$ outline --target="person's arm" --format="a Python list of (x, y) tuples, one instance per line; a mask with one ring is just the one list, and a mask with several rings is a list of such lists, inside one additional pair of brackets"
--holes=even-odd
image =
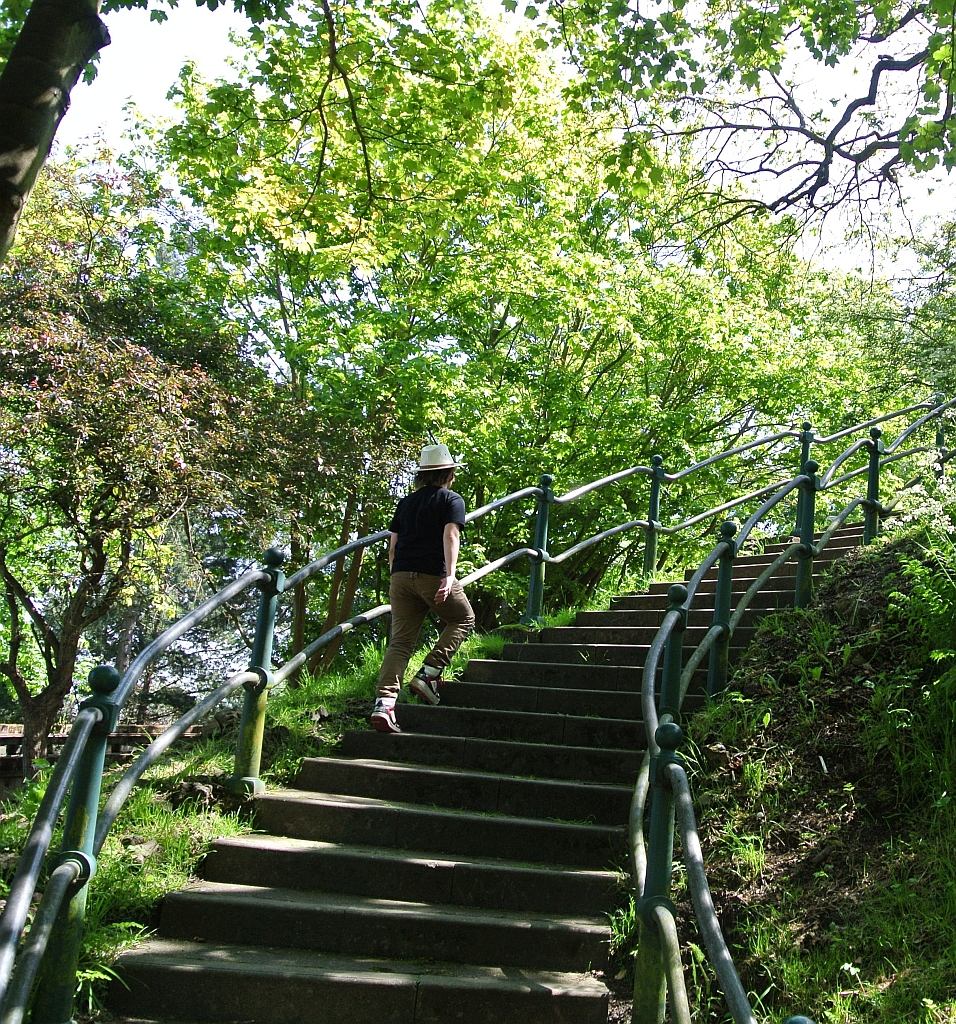
[(446, 574), (437, 591), (435, 597), (437, 603), (443, 602), (449, 595), (453, 586), (457, 569), (457, 563), (460, 547), (460, 528), (458, 523), (451, 522), (445, 525), (443, 533), (443, 545)]
[(388, 556), (389, 571), (391, 572), (394, 559), (398, 536), (397, 532), (390, 532)]

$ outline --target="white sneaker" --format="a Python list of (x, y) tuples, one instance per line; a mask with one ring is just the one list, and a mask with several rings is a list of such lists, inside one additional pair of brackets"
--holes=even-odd
[(398, 733), (402, 731), (396, 720), (394, 705), (388, 706), (383, 699), (379, 698), (376, 702), (370, 718), (371, 726), (377, 731), (385, 733)]
[(409, 682), (409, 689), (422, 700), (432, 705), (438, 705), (440, 701), (439, 687), (442, 683), (441, 676), (428, 677), (423, 666)]

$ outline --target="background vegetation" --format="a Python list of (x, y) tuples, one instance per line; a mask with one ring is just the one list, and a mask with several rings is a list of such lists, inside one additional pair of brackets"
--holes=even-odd
[[(952, 4), (658, 4), (653, 18), (632, 5), (529, 2), (526, 29), (506, 38), (474, 2), (377, 0), (296, 6), (244, 0), (251, 23), (232, 73), (215, 82), (186, 66), (174, 88), (179, 110), (173, 124), (138, 123), (123, 154), (96, 147), (46, 163), (46, 145), (13, 159), (15, 132), (0, 133), (0, 254), (18, 237), (0, 271), (0, 709), (25, 725), (27, 767), (43, 752), (46, 733), (77, 704), (75, 684), (98, 661), (124, 668), (155, 634), (278, 544), (289, 550), (289, 570), (386, 523), (423, 442), (443, 440), (469, 463), (457, 482), (470, 508), (553, 474), (559, 492), (661, 455), (670, 470), (808, 418), (821, 434), (953, 387), (953, 225), (911, 243), (916, 273), (903, 284), (842, 272), (796, 255), (803, 225), (819, 209), (886, 201), (907, 173), (954, 163)], [(744, 673), (741, 695), (708, 713), (696, 734), (729, 925), (743, 948), (749, 982), (768, 1008), (810, 1006), (833, 1021), (951, 1019), (951, 639), (954, 555), (945, 531), (884, 548), (810, 613), (769, 625), (763, 654)], [(126, 810), (95, 885), (89, 984), (119, 944), (148, 926), (155, 898), (188, 875), (208, 836), (244, 827), (241, 811), (211, 810), (230, 739), (225, 733), (165, 762)], [(382, 635), (380, 626), (329, 650), (273, 702), (270, 777), (286, 782), (302, 754), (327, 750), (367, 696)], [(234, 603), (149, 671), (126, 717), (171, 719), (247, 658), (252, 600)], [(276, 656), (283, 660), (333, 623), (382, 600), (387, 576), (383, 550), (343, 559), (282, 607)], [(548, 573), (547, 599), (556, 610), (635, 583), (642, 562), (640, 543), (600, 544)], [(664, 521), (677, 521), (796, 467), (794, 449), (781, 446), (667, 489)], [(553, 551), (646, 511), (646, 483), (639, 477), (554, 513)], [(461, 572), (529, 542), (529, 509), (515, 508), (467, 531)], [(509, 628), (520, 612), (527, 579), (520, 565), (473, 590), (482, 630)], [(867, 95), (799, 96), (792, 72), (800, 59), (822, 72), (853, 59), (869, 73)], [(43, 778), (8, 804), (1, 829), (9, 863)], [(0, 54), (8, 58), (28, 7), (16, 0), (0, 10)], [(0, 100), (28, 83), (24, 65), (11, 58), (0, 77)], [(682, 567), (694, 542), (662, 547), (661, 570)], [(42, 116), (51, 139), (72, 81)], [(901, 808), (915, 808), (926, 828), (917, 836)], [(770, 954), (782, 965), (772, 980), (760, 972)], [(948, 523), (948, 497), (932, 516)]]

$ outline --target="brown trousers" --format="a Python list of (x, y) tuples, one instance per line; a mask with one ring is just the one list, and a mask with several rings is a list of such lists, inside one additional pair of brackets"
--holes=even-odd
[(408, 663), (415, 650), (421, 628), (429, 611), (446, 623), (436, 644), (424, 661), (437, 668), (445, 668), (450, 664), (451, 658), (474, 628), (475, 620), (474, 613), (460, 583), (456, 580), (448, 597), (441, 603), (435, 602), (435, 596), (443, 577), (413, 572), (396, 572), (391, 575), (389, 591), (392, 623), (390, 641), (381, 667), (377, 697), (398, 697)]

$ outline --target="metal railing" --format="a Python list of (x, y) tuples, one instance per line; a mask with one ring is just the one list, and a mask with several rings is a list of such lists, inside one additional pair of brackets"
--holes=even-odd
[[(259, 773), (268, 689), (297, 672), (313, 655), (346, 633), (388, 614), (388, 604), (367, 610), (331, 628), (275, 670), (272, 655), (278, 599), (340, 558), (388, 539), (387, 530), (349, 542), (285, 578), (283, 551), (273, 548), (264, 554), (264, 567), (246, 573), (165, 630), (138, 655), (122, 678), (110, 666), (100, 666), (89, 675), (93, 696), (83, 702), (49, 782), (0, 917), (0, 1024), (21, 1024), (33, 989), (32, 1024), (59, 1024), (71, 1018), (88, 883), (96, 869), (96, 856), (134, 784), (183, 733), (224, 699), (243, 689), (244, 703), (231, 786), (252, 794), (264, 788)], [(649, 785), (656, 795), (680, 766), (675, 718), (695, 667), (710, 652), (709, 690), (717, 694), (726, 683), (728, 638), (752, 595), (730, 615), (730, 573), (734, 556), (755, 525), (794, 490), (799, 490), (799, 539), (776, 562), (798, 555), (797, 603), (808, 601), (814, 549), (813, 543), (814, 494), (869, 472), (867, 497), (850, 504), (865, 507), (870, 534), (879, 529), (879, 467), (933, 446), (897, 451), (903, 441), (956, 403), (936, 401), (919, 404), (816, 440), (809, 425), (754, 439), (668, 475), (660, 455), (648, 466), (636, 466), (555, 496), (552, 476), (476, 509), (465, 518), (467, 523), (531, 497), (536, 503), (532, 541), (476, 569), (461, 581), (464, 587), (524, 558), (531, 562), (525, 623), (541, 622), (546, 564), (558, 564), (605, 540), (636, 529), (645, 532), (644, 570), (650, 576), (657, 565), (658, 538), (677, 534), (731, 509), (764, 499), (739, 534), (725, 523), (720, 541), (688, 584), (671, 589), (671, 607), (648, 657), (643, 698), (651, 756), (641, 768), (631, 813), (632, 837), (639, 834)], [(249, 668), (234, 674), (152, 742), (120, 778), (101, 811), (99, 805), (107, 738), (145, 669), (176, 641), (243, 592), (255, 587), (260, 594)], [(663, 485), (761, 447), (769, 448), (790, 437), (799, 440), (801, 476), (755, 490), (667, 527), (660, 522)], [(638, 474), (649, 477), (648, 518), (615, 525), (552, 555), (547, 551), (550, 506), (566, 504)], [(648, 922), (646, 949), (661, 949), (657, 1008), (668, 985), (674, 994), (682, 988), (676, 933), (666, 896), (641, 905)], [(719, 563), (718, 600), (714, 623), (682, 675), (680, 641), (687, 610), (704, 572)], [(66, 795), (70, 794), (63, 843), (18, 956), (17, 951)], [(821, 481), (809, 456), (811, 444), (827, 444), (868, 428), (871, 437), (839, 457)], [(654, 876), (659, 889), (669, 880), (670, 860), (640, 840), (631, 844), (634, 879)], [(882, 446), (878, 424), (926, 410), (888, 449)], [(653, 698), (653, 677), (663, 651), (665, 685), (659, 714)], [(670, 819), (670, 845), (673, 841), (673, 802), (670, 811), (652, 811), (652, 839)], [(856, 451), (869, 451), (869, 466), (834, 476)], [(687, 996), (673, 996), (675, 1019), (687, 1020)], [(690, 820), (677, 780), (682, 827)]]
[[(642, 679), (642, 707), (648, 747), (636, 781), (630, 815), (630, 868), (635, 896), (639, 934), (634, 993), (633, 1024), (663, 1024), (668, 1003), (673, 1021), (687, 1021), (687, 997), (682, 974), (673, 968), (680, 956), (675, 907), (670, 898), (675, 826), (680, 836), (687, 881), (701, 937), (735, 1024), (755, 1024), (755, 1019), (718, 922), (705, 873), (687, 773), (678, 751), (684, 736), (678, 723), (681, 707), (694, 675), (709, 653), (707, 691), (712, 697), (723, 690), (727, 681), (727, 649), (734, 630), (760, 590), (787, 562), (797, 559), (794, 606), (805, 607), (811, 598), (813, 562), (855, 511), (864, 511), (864, 543), (868, 543), (879, 533), (881, 517), (893, 509), (904, 491), (922, 480), (919, 475), (905, 482), (892, 504), (884, 506), (879, 502), (881, 469), (904, 458), (931, 452), (937, 455), (937, 476), (955, 452), (946, 452), (941, 424), (933, 444), (902, 449), (906, 441), (931, 420), (939, 421), (954, 402), (937, 402), (887, 446), (879, 424), (926, 408), (925, 403), (860, 425), (869, 434), (842, 452), (822, 475), (810, 455), (810, 444), (825, 445), (853, 435), (854, 428), (815, 440), (808, 424), (804, 424), (802, 474), (778, 485), (740, 530), (734, 522), (722, 523), (720, 540), (685, 586), (677, 583), (668, 590), (669, 607), (645, 661)], [(796, 542), (786, 546), (749, 586), (731, 613), (733, 562), (756, 525), (795, 490), (799, 491)], [(717, 564), (714, 621), (685, 664), (683, 646), (684, 627), (700, 581)], [(816, 495), (836, 487), (866, 473), (866, 494), (848, 501), (815, 543)], [(866, 452), (866, 465), (837, 476), (839, 470), (859, 452)], [(791, 1017), (786, 1024), (813, 1024), (807, 1017)], [(659, 698), (655, 699), (655, 685), (659, 667), (662, 677)], [(645, 844), (644, 825), (648, 794), (651, 798)]]

